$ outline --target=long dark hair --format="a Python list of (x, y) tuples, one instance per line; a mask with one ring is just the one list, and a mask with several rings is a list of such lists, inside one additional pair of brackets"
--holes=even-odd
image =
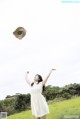
[[(36, 74), (39, 78), (38, 83), (42, 82), (43, 80), (41, 75), (37, 74)], [(45, 85), (43, 85), (42, 92), (43, 94), (45, 90)], [(31, 85), (32, 87), (34, 84), (34, 82), (32, 82)]]

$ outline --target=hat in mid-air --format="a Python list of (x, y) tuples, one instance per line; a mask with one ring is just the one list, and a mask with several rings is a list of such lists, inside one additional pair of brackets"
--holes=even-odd
[(13, 33), (15, 37), (19, 39), (20, 41), (26, 34), (26, 30), (22, 27), (18, 27)]

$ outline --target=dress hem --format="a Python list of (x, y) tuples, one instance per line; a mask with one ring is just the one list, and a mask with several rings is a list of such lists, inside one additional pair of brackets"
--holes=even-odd
[(34, 115), (36, 117), (41, 117), (45, 115), (50, 114), (50, 112), (46, 112), (48, 113), (45, 113), (39, 116), (36, 116), (35, 114), (31, 114)]

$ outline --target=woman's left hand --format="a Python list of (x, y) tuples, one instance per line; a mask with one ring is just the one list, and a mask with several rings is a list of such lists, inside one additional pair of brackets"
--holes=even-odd
[(57, 69), (51, 69), (51, 72), (55, 70)]
[(52, 69), (52, 71), (55, 70), (57, 69)]

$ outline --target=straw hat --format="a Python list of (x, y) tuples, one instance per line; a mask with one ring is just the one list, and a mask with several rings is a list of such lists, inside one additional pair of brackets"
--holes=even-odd
[(15, 37), (19, 39), (20, 41), (26, 34), (26, 30), (22, 27), (18, 27), (13, 33)]

